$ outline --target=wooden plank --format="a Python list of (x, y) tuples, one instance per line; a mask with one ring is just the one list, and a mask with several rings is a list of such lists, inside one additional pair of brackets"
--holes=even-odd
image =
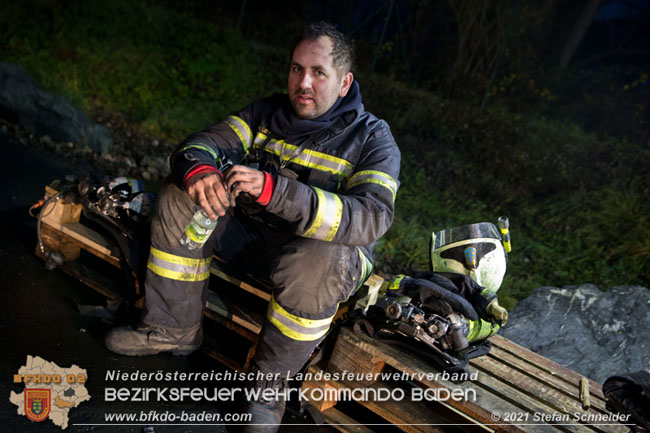
[[(583, 376), (578, 373), (556, 363), (499, 335), (494, 335), (489, 339), (494, 345), (516, 356), (536, 365), (541, 369), (546, 371), (550, 374), (558, 377), (572, 384), (577, 384)], [(592, 397), (597, 397), (606, 402), (606, 400), (602, 392), (602, 385), (596, 382), (591, 379), (587, 378), (590, 386), (589, 390)]]
[(228, 329), (238, 334), (244, 338), (252, 342), (257, 342), (258, 339), (258, 335), (247, 328), (236, 323), (231, 320), (223, 315), (212, 310), (207, 307), (203, 314), (212, 320), (217, 322)]
[(222, 364), (234, 370), (247, 372), (249, 368), (245, 365), (241, 365), (235, 361), (231, 358), (227, 356), (222, 353), (211, 348), (206, 350), (205, 351), (209, 356), (216, 360)]
[[(448, 422), (433, 411), (429, 410), (424, 404), (419, 404), (410, 400), (405, 392), (405, 398), (398, 400), (389, 399), (379, 402), (369, 399), (356, 400), (357, 402), (396, 426), (409, 433), (420, 433), (424, 432), (443, 433)], [(371, 396), (378, 390), (391, 394), (397, 387), (391, 384), (381, 382), (377, 382), (371, 385), (365, 385), (359, 382), (352, 381), (338, 382), (330, 380), (324, 380), (315, 387), (322, 389), (326, 388), (333, 389), (369, 390), (367, 395)], [(314, 374), (319, 373), (319, 368), (313, 366), (308, 370)], [(314, 382), (307, 380), (303, 386), (310, 388)], [(305, 395), (310, 396), (309, 391)]]
[(374, 433), (373, 431), (364, 425), (359, 423), (349, 416), (335, 408), (332, 407), (322, 412), (322, 414), (328, 424), (340, 431), (344, 433)]
[[(66, 203), (61, 196), (57, 199), (46, 203), (41, 210), (41, 220), (45, 219), (49, 221), (54, 221), (62, 224), (78, 222), (80, 218), (82, 207), (80, 203)], [(59, 231), (52, 229), (45, 225), (41, 224), (40, 229), (40, 234), (41, 240), (47, 249), (58, 251), (64, 255), (66, 261), (71, 261), (79, 258), (80, 248), (77, 244), (72, 242)], [(48, 199), (58, 192), (50, 187), (46, 187), (46, 193), (45, 198)]]
[[(502, 385), (495, 387), (501, 390), (501, 394), (506, 394), (515, 402), (521, 404), (521, 408), (527, 410), (531, 413), (540, 413), (557, 414), (559, 418), (563, 413), (573, 420), (572, 415), (577, 412), (588, 413), (583, 411), (580, 402), (548, 386), (544, 382), (526, 375), (501, 363), (489, 357), (479, 357), (472, 360), (472, 365), (480, 369), (484, 374), (479, 376), (481, 381), (486, 380), (486, 375), (500, 381)], [(586, 433), (594, 431), (605, 431), (595, 427), (586, 427), (577, 422), (571, 421), (572, 426), (564, 426), (565, 430)], [(588, 412), (597, 415), (594, 410)]]
[(211, 265), (210, 270), (211, 273), (234, 285), (267, 301), (270, 301), (271, 297), (271, 294), (263, 290), (258, 289), (255, 287), (239, 279), (227, 274), (223, 270), (219, 269), (217, 264), (213, 262)]
[(343, 372), (348, 371), (357, 373), (364, 373), (369, 376), (366, 378), (358, 378), (357, 381), (364, 385), (370, 385), (376, 382), (378, 376), (383, 370), (385, 365), (384, 361), (363, 350), (355, 350), (354, 346), (350, 344), (348, 340), (343, 340), (339, 337), (331, 354), (328, 366), (328, 370), (336, 372)]
[[(438, 417), (423, 405), (417, 405), (407, 399), (396, 401), (391, 400), (379, 402), (368, 400), (360, 403), (369, 409), (373, 412), (405, 431), (411, 433), (427, 432), (438, 433), (444, 433), (446, 430), (445, 426), (446, 422)], [(370, 388), (375, 388), (379, 387), (391, 389), (392, 387), (388, 385), (378, 383), (370, 386)]]
[(122, 296), (110, 287), (115, 285), (109, 280), (105, 278), (98, 273), (76, 261), (71, 262), (67, 262), (61, 267), (64, 272), (82, 282), (109, 299), (113, 300), (122, 298)]
[[(476, 402), (486, 407), (490, 407), (493, 413), (505, 414), (506, 413), (515, 414), (519, 418), (513, 421), (517, 427), (527, 431), (542, 432), (572, 432), (577, 430), (571, 426), (556, 425), (559, 422), (552, 423), (536, 419), (534, 414), (547, 414), (552, 415), (554, 412), (552, 407), (543, 404), (529, 396), (520, 392), (510, 384), (488, 375), (480, 375), (480, 380), (475, 382), (476, 386), (488, 392), (480, 394), (484, 397)], [(581, 428), (576, 431), (583, 431)], [(510, 409), (506, 409), (509, 405)], [(594, 433), (590, 429), (589, 432)]]
[[(509, 368), (514, 369), (530, 377), (538, 379), (546, 385), (555, 389), (570, 397), (576, 398), (578, 394), (577, 384), (570, 383), (560, 378), (556, 375), (553, 375), (544, 369), (539, 368), (536, 364), (530, 363), (525, 360), (513, 355), (497, 346), (494, 345), (487, 356), (495, 362), (500, 362), (504, 364)], [(609, 413), (606, 409), (605, 402), (599, 399), (592, 399), (592, 407), (603, 413)]]
[[(301, 389), (306, 390), (320, 389), (322, 392), (321, 398), (310, 398), (309, 401), (311, 405), (315, 407), (318, 411), (322, 412), (336, 405), (338, 401), (335, 399), (331, 399), (327, 397), (336, 388), (331, 385), (327, 383), (322, 381), (308, 380), (304, 380), (301, 385)], [(309, 372), (310, 371), (315, 371), (310, 368)]]
[(80, 223), (70, 223), (62, 224), (55, 220), (51, 220), (45, 217), (41, 221), (52, 229), (60, 232), (81, 247), (114, 266), (120, 267), (120, 262), (119, 257), (114, 256), (110, 248), (110, 244), (102, 235)]
[(208, 318), (218, 323), (227, 329), (236, 333), (244, 339), (248, 341), (248, 349), (243, 358), (243, 363), (237, 361), (232, 357), (226, 354), (225, 351), (220, 352), (211, 347), (207, 347), (204, 340), (204, 351), (210, 356), (228, 367), (238, 371), (248, 372), (250, 370), (252, 359), (257, 349), (258, 335), (250, 330), (234, 322), (221, 314), (206, 308), (203, 314)]
[[(366, 335), (354, 335), (351, 330), (344, 328), (339, 335), (332, 357), (327, 369), (334, 372), (341, 372), (346, 369), (353, 372), (369, 372), (369, 370), (355, 369), (353, 364), (345, 360), (349, 358), (354, 359), (358, 358), (357, 352), (365, 352), (368, 359), (376, 358), (376, 361), (384, 362), (429, 388), (465, 389), (470, 388), (474, 389), (481, 404), (493, 404), (486, 408), (470, 400), (450, 400), (440, 403), (447, 407), (456, 409), (477, 424), (490, 425), (499, 431), (518, 432), (524, 431), (533, 432), (543, 431), (534, 426), (515, 426), (500, 420), (495, 423), (491, 418), (492, 410), (497, 410), (501, 412), (516, 412), (520, 410), (510, 402), (492, 402), (490, 393), (479, 387), (474, 386), (475, 382), (455, 384), (439, 378), (434, 379), (437, 372), (428, 364), (416, 357), (407, 355), (401, 350), (396, 347), (385, 344)], [(338, 351), (339, 355), (335, 359), (334, 352)], [(344, 360), (342, 364), (336, 364)]]
[[(45, 225), (41, 225), (41, 237), (45, 250), (52, 250), (57, 251), (63, 254), (66, 262), (75, 260), (79, 257), (81, 249), (76, 242), (72, 242), (58, 231), (52, 229)], [(37, 245), (37, 249), (40, 250), (40, 245)]]
[(264, 319), (256, 313), (245, 309), (241, 305), (237, 305), (225, 299), (220, 297), (213, 290), (208, 290), (207, 297), (206, 307), (210, 310), (240, 326), (247, 329), (255, 334), (260, 334)]

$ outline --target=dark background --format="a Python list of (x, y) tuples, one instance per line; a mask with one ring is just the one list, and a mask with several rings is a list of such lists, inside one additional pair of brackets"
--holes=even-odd
[[(596, 282), (604, 288), (616, 284), (649, 284), (646, 269), (650, 265), (648, 207), (650, 182), (648, 175), (650, 78), (650, 1), (642, 0), (523, 1), (436, 0), (370, 1), (190, 1), (139, 2), (141, 8), (160, 6), (195, 19), (189, 32), (234, 32), (243, 42), (233, 48), (232, 58), (265, 55), (258, 68), (265, 85), (247, 82), (211, 104), (219, 106), (206, 117), (215, 120), (254, 98), (284, 87), (286, 69), (282, 69), (297, 34), (306, 21), (327, 19), (355, 39), (357, 54), (355, 76), (362, 82), (366, 106), (389, 121), (403, 151), (404, 160), (396, 223), (377, 253), (380, 270), (392, 274), (426, 267), (426, 244), (430, 231), (507, 213), (514, 221), (510, 277), (518, 289), (503, 288), (509, 307), (539, 285)], [(80, 316), (78, 305), (104, 303), (93, 291), (58, 271), (48, 272), (34, 255), (36, 222), (27, 215), (27, 208), (43, 196), (43, 186), (70, 173), (102, 173), (98, 166), (60, 152), (46, 151), (1, 134), (0, 283), (3, 297), (0, 330), (2, 385), (2, 431), (60, 431), (48, 421), (35, 425), (16, 415), (8, 393), (24, 389), (10, 381), (28, 355), (40, 356), (63, 367), (74, 364), (88, 370), (91, 400), (71, 411), (70, 422), (97, 422), (103, 410), (127, 410), (129, 405), (103, 404), (103, 375), (107, 368), (150, 371), (197, 371), (223, 368), (206, 356), (129, 358), (112, 355), (101, 342), (109, 325)], [(100, 109), (118, 113), (135, 135), (144, 131), (172, 143), (192, 130), (147, 130), (147, 98), (156, 86), (146, 87), (138, 109), (126, 108), (81, 84), (79, 94), (46, 79), (55, 75), (57, 62), (74, 62), (85, 53), (77, 48), (88, 41), (57, 47), (54, 55), (40, 53), (41, 45), (62, 35), (58, 15), (83, 10), (82, 2), (40, 0), (11, 4), (13, 21), (0, 18), (0, 60), (13, 61), (38, 51), (40, 58), (30, 60), (25, 68), (50, 90), (70, 97), (97, 120)], [(107, 3), (105, 8), (93, 6), (91, 17), (84, 15), (85, 37), (100, 50), (103, 42), (118, 37), (97, 24), (132, 20)], [(192, 98), (217, 88), (223, 83), (188, 79), (175, 88), (171, 105), (179, 102), (189, 87)], [(128, 140), (116, 148), (136, 161), (130, 175), (138, 175), (143, 156), (152, 149), (137, 150)], [(530, 142), (523, 118), (545, 123), (547, 135)], [(148, 67), (142, 59), (124, 59), (128, 77)], [(155, 25), (138, 16), (131, 26), (143, 29), (141, 43), (150, 42), (146, 29)], [(165, 59), (178, 46), (151, 53)], [(72, 431), (110, 431), (114, 428), (68, 428)], [(91, 161), (106, 168), (104, 159), (94, 155)], [(104, 64), (105, 73), (122, 65)], [(175, 29), (157, 28), (160, 36)], [(138, 90), (129, 84), (124, 92)]]

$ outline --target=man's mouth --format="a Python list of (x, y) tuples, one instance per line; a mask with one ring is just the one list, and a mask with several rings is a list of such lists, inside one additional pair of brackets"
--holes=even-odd
[(298, 94), (297, 97), (297, 102), (301, 103), (302, 104), (307, 104), (313, 101), (314, 97), (308, 94)]

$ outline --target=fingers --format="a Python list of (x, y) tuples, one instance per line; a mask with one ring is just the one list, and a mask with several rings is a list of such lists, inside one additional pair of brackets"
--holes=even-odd
[(226, 188), (231, 192), (234, 197), (238, 197), (242, 193), (247, 193), (255, 198), (259, 197), (262, 192), (264, 184), (264, 172), (244, 166), (236, 165), (230, 169), (226, 177)]
[(234, 200), (226, 189), (219, 175), (215, 173), (207, 174), (196, 179), (191, 179), (187, 187), (188, 193), (194, 202), (200, 205), (210, 217), (214, 219), (218, 216), (224, 216), (226, 211), (230, 206), (234, 206)]

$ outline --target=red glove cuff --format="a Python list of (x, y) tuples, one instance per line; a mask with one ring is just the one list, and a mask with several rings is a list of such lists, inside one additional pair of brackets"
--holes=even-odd
[(270, 202), (273, 192), (275, 184), (275, 180), (268, 172), (264, 172), (265, 179), (262, 191), (260, 195), (256, 200), (257, 203), (265, 207)]
[(207, 164), (203, 164), (195, 167), (189, 171), (184, 180), (184, 184), (187, 190), (187, 184), (190, 179), (191, 178), (196, 175), (204, 173), (216, 173), (223, 178), (223, 174), (216, 168)]

